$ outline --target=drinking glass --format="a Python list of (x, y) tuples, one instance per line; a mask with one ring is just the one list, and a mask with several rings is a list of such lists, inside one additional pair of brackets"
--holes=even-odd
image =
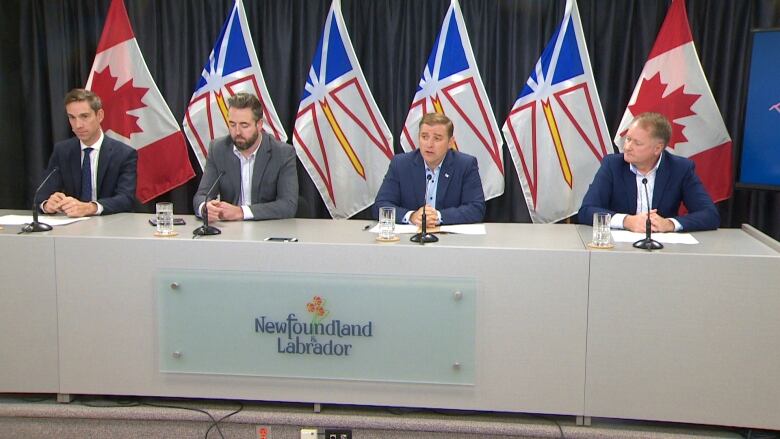
[(379, 211), (380, 239), (389, 240), (394, 238), (395, 218), (395, 207), (381, 207)]
[(173, 227), (173, 203), (169, 202), (160, 202), (156, 204), (156, 215), (157, 221), (156, 230), (158, 235), (166, 236), (174, 234)]
[(611, 215), (605, 212), (599, 212), (593, 214), (592, 245), (593, 247), (604, 248), (608, 248), (614, 245), (610, 229)]

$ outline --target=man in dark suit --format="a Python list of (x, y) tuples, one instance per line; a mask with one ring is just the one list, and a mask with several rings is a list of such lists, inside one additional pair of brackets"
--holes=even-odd
[[(650, 218), (652, 231), (659, 232), (710, 230), (718, 228), (720, 221), (719, 213), (696, 173), (693, 161), (672, 154), (665, 150), (671, 137), (671, 125), (663, 115), (656, 113), (642, 113), (633, 120), (626, 133), (623, 154), (615, 154), (605, 157), (585, 196), (578, 215), (579, 223), (591, 225), (594, 212), (608, 212), (612, 214), (611, 228), (625, 229), (636, 232), (644, 232), (647, 217), (648, 205), (645, 193), (645, 183), (650, 199)], [(677, 215), (682, 202), (689, 213), (683, 215)]]
[[(257, 97), (247, 93), (237, 93), (228, 99), (228, 122), (230, 135), (212, 141), (203, 175), (193, 202), (196, 214), (201, 216), (206, 203), (209, 221), (259, 220), (289, 218), (295, 216), (298, 200), (298, 186), (295, 150), (289, 145), (278, 141), (262, 131), (262, 107)], [(220, 199), (205, 200), (209, 190), (221, 173), (224, 173), (213, 195), (219, 195)]]
[(135, 197), (137, 153), (135, 149), (123, 143), (105, 136), (100, 126), (104, 116), (101, 99), (90, 91), (82, 89), (73, 89), (65, 97), (65, 107), (72, 130), (76, 137), (55, 144), (46, 173), (50, 173), (54, 168), (58, 168), (39, 193), (35, 201), (42, 211), (49, 214), (63, 213), (70, 217), (81, 217), (131, 211)]
[(427, 226), (432, 227), (441, 224), (460, 224), (482, 222), (485, 211), (485, 200), (476, 158), (452, 149), (455, 143), (453, 135), (454, 129), (452, 121), (443, 114), (430, 113), (423, 116), (419, 125), (419, 149), (412, 152), (396, 155), (392, 160), (376, 197), (373, 209), (376, 218), (380, 207), (395, 207), (397, 223), (422, 225), (422, 211), (426, 211)]

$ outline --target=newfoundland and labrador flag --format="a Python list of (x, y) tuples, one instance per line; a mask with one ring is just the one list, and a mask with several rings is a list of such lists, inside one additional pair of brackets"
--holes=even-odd
[(101, 126), (106, 134), (131, 146), (138, 151), (136, 197), (144, 203), (188, 181), (195, 175), (188, 155), (183, 134), (156, 85), (146, 65), (130, 24), (123, 0), (113, 0), (110, 6), (95, 58), (86, 86), (101, 98), (105, 115)]
[(701, 66), (693, 41), (683, 0), (673, 0), (633, 93), (614, 140), (621, 150), (624, 142), (624, 135), (634, 116), (649, 111), (661, 113), (667, 117), (672, 125), (672, 137), (667, 148), (675, 154), (689, 158), (695, 162), (697, 173), (708, 192), (715, 202), (730, 198), (732, 191), (732, 143)]
[(409, 151), (418, 148), (418, 125), (424, 114), (434, 112), (446, 114), (453, 122), (456, 148), (477, 158), (485, 197), (489, 200), (504, 193), (503, 143), (497, 123), (477, 66), (458, 0), (452, 0), (425, 67), (407, 116), (400, 141), (404, 150)]
[(293, 144), (300, 160), (312, 179), (333, 218), (347, 218), (372, 205), (393, 155), (392, 136), (379, 110), (369, 89), (356, 56), (341, 13), (340, 0), (334, 0), (328, 13), (323, 32), (316, 49), (297, 114), (293, 134)]
[(576, 1), (568, 0), (562, 22), (545, 48), (533, 71), (519, 95), (503, 127), (503, 131), (519, 177), (531, 218), (534, 223), (549, 223), (561, 220), (577, 213), (583, 198), (602, 160), (612, 149), (589, 59)]
[(287, 135), (283, 129), (267, 89), (250, 33), (245, 11), (241, 0), (236, 0), (229, 16), (225, 22), (199, 79), (184, 116), (183, 125), (185, 133), (202, 168), (204, 166), (210, 141), (218, 137), (228, 135), (227, 119), (228, 115), (227, 98), (240, 92), (248, 92), (258, 97), (263, 107), (263, 130), (283, 142), (287, 140)]

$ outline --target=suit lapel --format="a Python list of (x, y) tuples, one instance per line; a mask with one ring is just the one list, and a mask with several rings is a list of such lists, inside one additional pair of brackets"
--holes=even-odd
[[(226, 167), (226, 172), (220, 185), (220, 186), (225, 185), (225, 192), (221, 192), (220, 195), (222, 200), (238, 206), (241, 195), (241, 164), (239, 159), (234, 152), (234, 145), (228, 136), (228, 147), (225, 154), (227, 155), (226, 160), (228, 164)], [(233, 189), (233, 197), (228, 197), (229, 194), (228, 189)]]
[(104, 134), (104, 138), (98, 158), (97, 171), (97, 187), (93, 189), (94, 193), (100, 195), (99, 189), (102, 188), (102, 184), (105, 176), (110, 166), (110, 162), (113, 155), (113, 145), (108, 138)]
[(627, 211), (636, 214), (637, 198), (637, 188), (636, 175), (631, 171), (629, 163), (625, 163), (620, 167), (624, 170), (622, 174), (623, 180), (623, 185), (625, 189), (625, 199)]
[(415, 205), (420, 206), (424, 205), (426, 201), (425, 198), (425, 194), (427, 186), (426, 174), (425, 170), (426, 166), (422, 157), (421, 152), (417, 148), (414, 159), (414, 166), (412, 172), (412, 179), (411, 183), (415, 197)]
[(665, 193), (665, 189), (669, 180), (669, 168), (668, 164), (669, 158), (666, 153), (666, 150), (662, 154), (661, 162), (657, 170), (653, 192), (653, 199), (652, 208), (658, 208), (661, 204), (662, 198)]
[(433, 206), (439, 211), (439, 207), (443, 202), (445, 198), (450, 182), (455, 159), (454, 157), (455, 153), (451, 149), (446, 154), (439, 173), (438, 178), (436, 196), (436, 202), (437, 206)]
[(250, 194), (251, 200), (248, 204), (254, 204), (260, 201), (260, 182), (262, 181), (263, 175), (271, 158), (271, 150), (270, 143), (267, 138), (266, 134), (262, 133), (262, 140), (256, 154), (254, 163), (251, 188), (252, 188), (252, 193)]
[(75, 198), (80, 199), (81, 195), (81, 152), (80, 143), (78, 139), (74, 137), (72, 145), (67, 152), (66, 165), (68, 169), (62, 169), (63, 181), (67, 180), (64, 185), (66, 193), (67, 193), (68, 188), (72, 188), (72, 192)]

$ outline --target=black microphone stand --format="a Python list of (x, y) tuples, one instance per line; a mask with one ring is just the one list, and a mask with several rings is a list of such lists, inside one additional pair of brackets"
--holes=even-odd
[(426, 185), (425, 198), (423, 208), (422, 219), (421, 232), (414, 235), (410, 238), (410, 241), (424, 245), (425, 243), (438, 242), (439, 238), (433, 234), (427, 232), (427, 216), (425, 207), (427, 202), (428, 190), (428, 184), (432, 178), (432, 177), (429, 173), (426, 178)]
[(208, 236), (221, 234), (221, 230), (213, 226), (209, 226), (208, 209), (208, 202), (214, 189), (217, 185), (219, 181), (226, 172), (222, 170), (208, 192), (203, 206), (202, 215), (203, 224), (199, 227), (193, 230), (193, 236)]
[(36, 200), (41, 189), (49, 179), (53, 175), (58, 171), (58, 167), (55, 167), (46, 177), (36, 190), (33, 197), (32, 206), (32, 214), (33, 222), (24, 225), (21, 231), (22, 233), (39, 232), (49, 231), (52, 230), (52, 226), (45, 223), (39, 222), (38, 206), (36, 204)]
[(643, 183), (646, 196), (647, 206), (646, 231), (646, 237), (643, 239), (637, 241), (632, 245), (636, 248), (645, 249), (650, 251), (653, 250), (663, 249), (663, 244), (651, 238), (651, 222), (649, 216), (650, 207), (649, 204), (649, 192), (647, 188), (647, 178), (643, 178), (642, 183)]

